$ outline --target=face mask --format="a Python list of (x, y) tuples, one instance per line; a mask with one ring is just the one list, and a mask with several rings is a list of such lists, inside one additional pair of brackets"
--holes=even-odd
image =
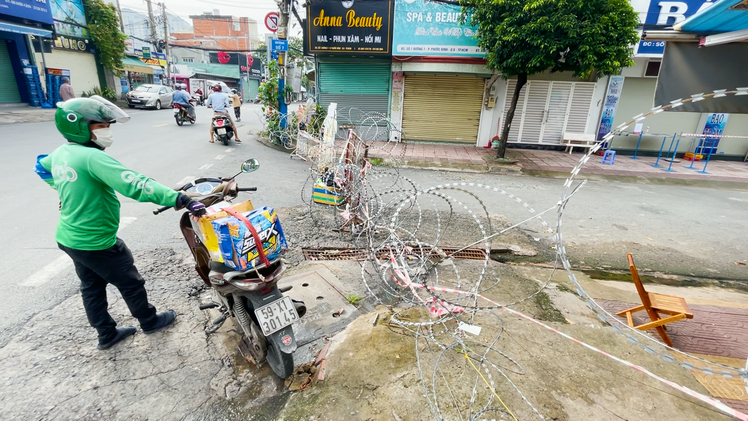
[(91, 140), (98, 145), (105, 149), (111, 146), (113, 142), (113, 133), (111, 128), (102, 128), (100, 129), (94, 130), (91, 132), (95, 135), (96, 139), (92, 138)]

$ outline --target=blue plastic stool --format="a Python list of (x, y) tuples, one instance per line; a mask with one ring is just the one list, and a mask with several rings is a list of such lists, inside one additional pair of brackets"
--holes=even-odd
[(616, 152), (613, 150), (606, 150), (602, 159), (601, 163), (604, 164), (609, 163), (607, 164), (612, 165), (614, 164)]

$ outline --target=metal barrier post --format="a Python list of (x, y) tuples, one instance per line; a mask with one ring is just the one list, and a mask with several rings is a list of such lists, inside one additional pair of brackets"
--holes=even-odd
[[(673, 156), (670, 159), (670, 163), (668, 169), (662, 171), (671, 172), (675, 172), (675, 170), (672, 170), (672, 165), (675, 159), (677, 153), (677, 149), (680, 141), (680, 136), (679, 136), (676, 142), (675, 149), (673, 152)], [(671, 145), (672, 147), (672, 143), (671, 141)]]
[(629, 158), (631, 159), (640, 159), (637, 157), (637, 153), (642, 139), (643, 133), (644, 132), (641, 132), (635, 150), (635, 151), (632, 157)]
[[(691, 164), (687, 167), (685, 168), (689, 169), (697, 169), (693, 167), (696, 161), (696, 157), (698, 148), (698, 146), (694, 148), (693, 157), (692, 155)], [(702, 153), (704, 144), (702, 142)]]
[[(709, 162), (712, 155), (712, 150), (713, 152), (714, 148), (710, 148), (710, 151), (707, 157), (704, 167), (702, 171), (696, 171), (699, 173), (705, 174), (709, 174), (706, 170), (707, 167)], [(703, 151), (703, 148), (702, 149)]]
[[(667, 138), (666, 135), (663, 139), (660, 150), (658, 154), (657, 159), (655, 164), (650, 166), (655, 168), (659, 168), (660, 166), (658, 165), (661, 155), (662, 151), (664, 147), (664, 143), (665, 143)], [(676, 133), (673, 139), (675, 139)], [(672, 146), (672, 141), (671, 144)]]

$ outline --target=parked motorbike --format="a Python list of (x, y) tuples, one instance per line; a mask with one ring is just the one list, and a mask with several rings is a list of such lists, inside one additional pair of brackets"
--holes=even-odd
[[(275, 374), (284, 379), (290, 376), (294, 370), (293, 354), (297, 347), (292, 325), (306, 314), (306, 307), (302, 301), (297, 301), (283, 295), (291, 286), (280, 289), (276, 286), (286, 268), (281, 257), (246, 271), (237, 271), (222, 263), (214, 260), (196, 228), (197, 219), (185, 211), (180, 220), (180, 229), (196, 262), (195, 269), (206, 284), (212, 288), (217, 301), (201, 305), (200, 309), (218, 308), (222, 315), (211, 323), (206, 333), (214, 333), (230, 317), (239, 329), (250, 353), (256, 363), (267, 361)], [(257, 187), (239, 188), (235, 180), (238, 175), (255, 171), (259, 168), (259, 163), (255, 158), (242, 163), (241, 172), (230, 178), (199, 178), (181, 187), (180, 191), (200, 201), (208, 207), (224, 208), (241, 192), (256, 191)], [(254, 238), (254, 250), (263, 248), (263, 241), (269, 233), (263, 232)], [(172, 207), (162, 207), (153, 212), (158, 215)]]
[[(174, 103), (174, 115), (176, 122), (181, 127), (185, 122), (189, 121), (191, 124), (195, 124), (195, 117), (191, 116), (189, 112), (189, 108), (182, 104)], [(189, 101), (194, 108), (195, 104), (194, 99)]]
[(229, 144), (229, 140), (234, 137), (234, 131), (231, 122), (227, 116), (219, 115), (213, 115), (212, 122), (214, 130), (214, 139), (224, 143), (227, 147)]

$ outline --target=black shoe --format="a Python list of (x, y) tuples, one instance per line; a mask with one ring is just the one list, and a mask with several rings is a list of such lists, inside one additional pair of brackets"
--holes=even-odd
[(164, 329), (173, 323), (177, 315), (173, 310), (170, 309), (165, 312), (159, 313), (157, 316), (157, 320), (153, 327), (148, 329), (143, 329), (144, 334), (151, 334), (160, 331)]
[(110, 348), (119, 342), (126, 338), (135, 334), (137, 328), (130, 326), (122, 328), (117, 328), (115, 337), (111, 340), (105, 343), (99, 343), (97, 347), (100, 350), (105, 350)]

